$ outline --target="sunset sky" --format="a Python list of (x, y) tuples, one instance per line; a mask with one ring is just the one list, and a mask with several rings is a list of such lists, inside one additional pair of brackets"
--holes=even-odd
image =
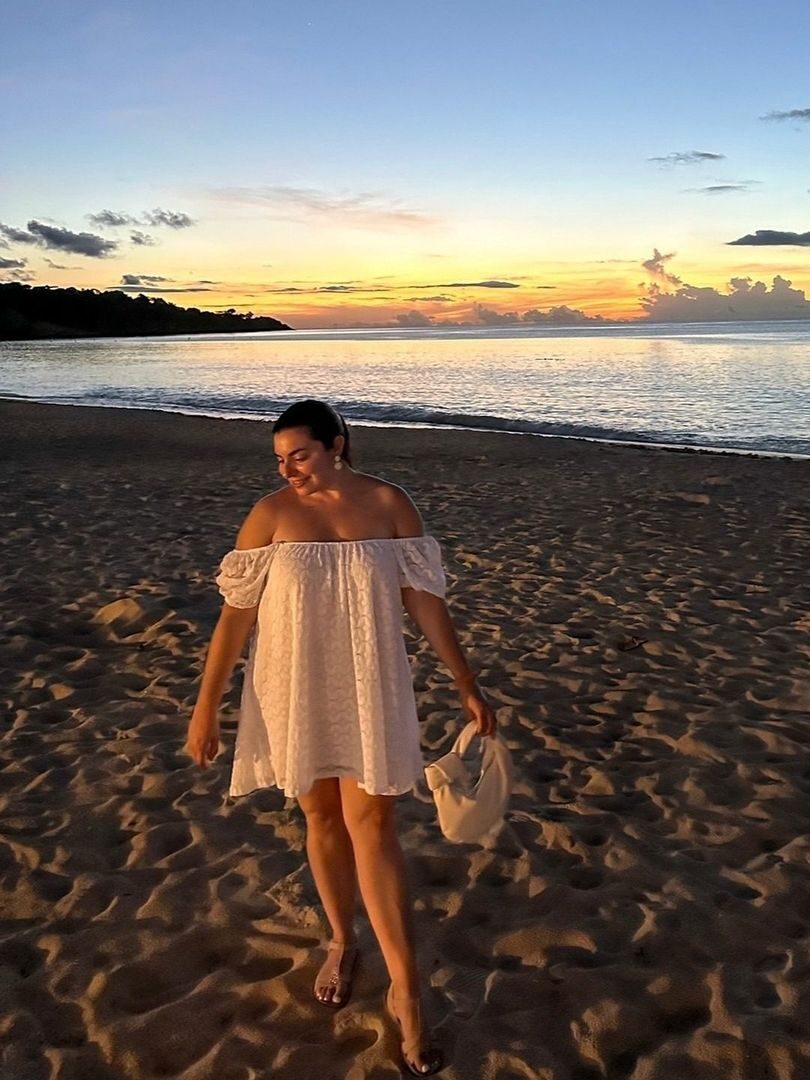
[(326, 0), (141, 3), (33, 0), (3, 7), (4, 60), (0, 75), (0, 279), (154, 293), (180, 305), (270, 314), (296, 327), (565, 321), (590, 318), (810, 317), (810, 155), (810, 6), (806, 1), (664, 4), (549, 0), (382, 3)]

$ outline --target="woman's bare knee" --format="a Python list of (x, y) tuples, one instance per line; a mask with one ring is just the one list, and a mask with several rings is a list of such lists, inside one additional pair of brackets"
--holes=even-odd
[(389, 836), (395, 829), (395, 800), (392, 796), (370, 795), (354, 783), (341, 784), (343, 816), (350, 835), (360, 837)]
[(315, 781), (311, 789), (306, 793), (298, 796), (298, 802), (306, 817), (308, 826), (327, 826), (342, 822), (342, 807), (339, 783), (337, 778), (324, 778)]

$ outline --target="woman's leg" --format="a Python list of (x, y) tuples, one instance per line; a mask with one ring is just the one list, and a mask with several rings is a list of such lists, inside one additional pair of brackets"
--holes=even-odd
[(410, 1051), (410, 1058), (416, 1068), (435, 1071), (437, 1053), (422, 1041), (419, 983), (411, 905), (404, 860), (396, 832), (395, 797), (367, 794), (353, 779), (341, 778), (340, 782), (344, 816), (354, 849), (360, 888), (368, 915), (378, 940), (393, 984), (394, 1004), (402, 1029), (403, 1044), (422, 1048)]
[(331, 927), (334, 942), (354, 942), (354, 920), (357, 885), (353, 847), (343, 816), (339, 783), (336, 777), (316, 780), (310, 791), (297, 798), (307, 821), (306, 841), (308, 860), (325, 913)]
[(370, 921), (377, 937), (392, 981), (399, 995), (413, 995), (419, 992), (411, 909), (404, 859), (396, 833), (395, 797), (368, 794), (351, 778), (341, 778), (339, 782), (345, 823), (354, 849), (354, 855), (361, 892)]

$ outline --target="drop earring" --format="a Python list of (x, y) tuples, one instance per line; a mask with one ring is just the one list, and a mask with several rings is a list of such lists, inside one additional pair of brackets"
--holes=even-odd
[(340, 470), (344, 467), (340, 456), (336, 455), (334, 459), (334, 466), (335, 470)]

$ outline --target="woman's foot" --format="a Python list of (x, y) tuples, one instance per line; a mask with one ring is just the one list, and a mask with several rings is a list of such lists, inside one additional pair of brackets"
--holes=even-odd
[(391, 983), (386, 994), (386, 1006), (389, 1013), (399, 1027), (401, 1038), (401, 1048), (404, 1064), (410, 1074), (418, 1076), (432, 1075), (440, 1071), (444, 1064), (441, 1052), (437, 1047), (433, 1046), (423, 1034), (421, 1003), (419, 996), (409, 996), (397, 997)]
[(316, 978), (314, 992), (316, 1000), (321, 1004), (334, 1009), (342, 1007), (348, 1002), (351, 991), (351, 983), (358, 950), (356, 942), (341, 942), (331, 941), (327, 946), (327, 957)]

